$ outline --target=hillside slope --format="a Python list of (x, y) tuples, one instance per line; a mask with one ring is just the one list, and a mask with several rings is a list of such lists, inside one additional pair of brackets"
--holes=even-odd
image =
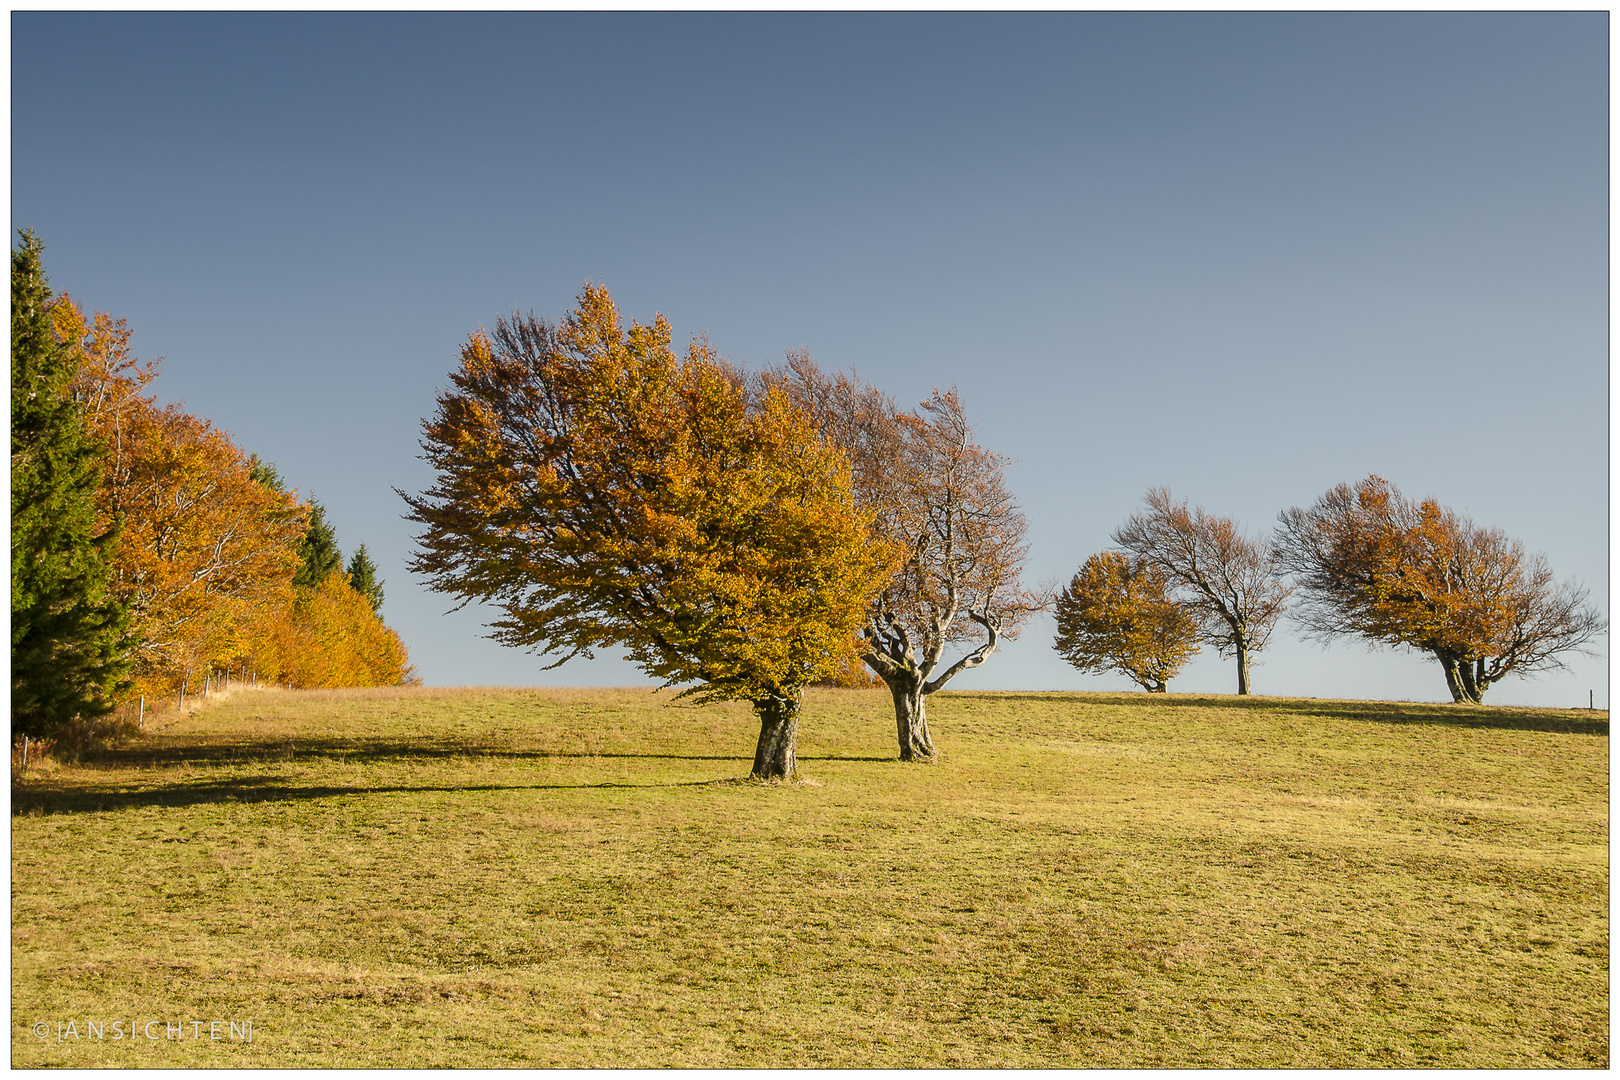
[(13, 778), (13, 1064), (17, 1066), (1279, 1066), (1602, 1067), (1608, 1065), (1608, 714), (1403, 704), (1145, 695), (942, 693), (930, 705), (940, 764), (893, 761), (892, 711), (885, 691), (812, 691), (806, 704), (799, 785), (746, 783), (756, 728), (744, 706), (683, 707), (642, 690), (393, 689), (239, 692), (85, 765)]

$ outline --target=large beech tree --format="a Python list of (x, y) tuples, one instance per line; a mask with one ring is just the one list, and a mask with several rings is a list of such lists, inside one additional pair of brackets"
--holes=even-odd
[(606, 646), (622, 646), (644, 670), (700, 700), (747, 699), (761, 721), (752, 775), (766, 780), (794, 775), (802, 687), (839, 670), (871, 593), (892, 573), (897, 552), (870, 532), (870, 515), (855, 508), (848, 459), (818, 437), (810, 420), (777, 390), (751, 395), (743, 379), (696, 339), (682, 359), (672, 349), (667, 321), (624, 327), (605, 287), (587, 286), (561, 325), (521, 315), (499, 321), (493, 335), (474, 334), (463, 348), (460, 368), (424, 429), (423, 449), (438, 478), (424, 496), (405, 496), (413, 520), (425, 526), (411, 568), (463, 604), (483, 600), (501, 609), (490, 636), (564, 661)]
[(1292, 590), (1283, 581), (1268, 536), (1247, 534), (1230, 520), (1207, 514), (1200, 505), (1189, 509), (1186, 501), (1174, 502), (1167, 488), (1151, 488), (1144, 497), (1145, 508), (1135, 513), (1112, 534), (1119, 547), (1155, 564), (1178, 588), (1178, 598), (1199, 621), (1205, 639), (1214, 644), (1222, 656), (1236, 659), (1238, 695), (1250, 694), (1250, 654), (1263, 650)]
[[(977, 445), (957, 391), (937, 390), (912, 413), (901, 413), (889, 396), (852, 375), (823, 373), (803, 350), (789, 354), (787, 366), (764, 375), (762, 385), (780, 388), (814, 418), (822, 436), (852, 458), (857, 501), (873, 515), (874, 529), (906, 553), (899, 569), (870, 600), (861, 623), (861, 658), (891, 689), (900, 757), (904, 760), (933, 760), (937, 754), (927, 725), (926, 699), (962, 672), (982, 665), (1029, 614), (1043, 607), (1042, 599), (1021, 586), (1027, 552), (1025, 518), (1003, 482), (1007, 459)], [(948, 647), (968, 643), (973, 646), (952, 663), (944, 661)]]
[(1276, 542), (1283, 566), (1295, 576), (1305, 600), (1293, 614), (1310, 635), (1324, 640), (1347, 634), (1430, 653), (1441, 664), (1454, 703), (1480, 703), (1487, 689), (1501, 678), (1563, 667), (1562, 654), (1581, 648), (1607, 626), (1579, 584), (1557, 582), (1543, 555), (1527, 556), (1522, 544), (1499, 530), (1483, 528), (1430, 498), (1414, 503), (1384, 479), (1372, 475), (1352, 486), (1341, 483), (1307, 508), (1295, 507), (1281, 513)]
[(207, 421), (172, 406), (135, 411), (128, 421), (115, 482), (104, 486), (104, 504), (118, 507), (125, 523), (115, 553), (115, 589), (129, 601), (141, 639), (136, 654), (138, 673), (147, 689), (167, 689), (200, 679), (207, 670), (233, 665), (253, 652), (254, 631), (264, 616), (291, 601), (291, 578), (298, 564), (295, 544), (303, 531), (304, 508), (252, 479), (248, 455)]
[(1150, 692), (1166, 692), (1168, 682), (1198, 650), (1199, 624), (1187, 609), (1169, 596), (1169, 581), (1154, 563), (1115, 551), (1105, 551), (1088, 558), (1055, 602), (1057, 633), (1054, 646), (1064, 659), (1083, 672), (1119, 671)]

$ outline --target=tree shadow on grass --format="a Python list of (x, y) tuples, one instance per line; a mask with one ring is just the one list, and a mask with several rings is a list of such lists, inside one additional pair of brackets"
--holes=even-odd
[(169, 741), (159, 744), (134, 743), (106, 750), (97, 756), (93, 765), (116, 767), (161, 767), (185, 764), (225, 764), (267, 760), (281, 762), (318, 758), (356, 764), (374, 764), (415, 760), (432, 761), (460, 758), (473, 759), (497, 758), (514, 760), (620, 758), (659, 760), (715, 761), (752, 760), (740, 754), (718, 755), (600, 752), (561, 752), (494, 744), (390, 740), (319, 739), (301, 738), (230, 742), (208, 741)]
[(1299, 714), (1392, 725), (1426, 724), (1457, 728), (1529, 731), (1607, 737), (1609, 733), (1607, 711), (1580, 714), (1586, 711), (1522, 709), (1485, 706), (1443, 705), (1392, 702), (1337, 702), (1327, 701), (1308, 705), (1297, 710)]
[(1169, 710), (1189, 708), (1281, 712), (1298, 715), (1397, 725), (1425, 724), (1463, 728), (1488, 728), (1608, 737), (1609, 729), (1608, 712), (1603, 710), (1478, 706), (1417, 702), (1284, 698), (1256, 696), (1218, 695), (985, 692), (958, 691), (954, 696), (959, 701), (973, 697), (997, 699), (998, 705), (1021, 702), (1076, 705), (1120, 705)]
[[(151, 786), (132, 787), (128, 780), (98, 781), (108, 770), (161, 769), (187, 765), (222, 767), (307, 762), (368, 765), (455, 760), (524, 762), (545, 759), (734, 762), (746, 769), (753, 759), (749, 756), (606, 752), (560, 752), (475, 743), (306, 739), (223, 742), (158, 737), (105, 750), (85, 766), (70, 772), (12, 786), (12, 814), (71, 813), (151, 807), (177, 807), (216, 803), (251, 803), (414, 792), (430, 793), (703, 787), (739, 782), (737, 777), (668, 783), (604, 781), (578, 783), (395, 785), (330, 785), (290, 783), (285, 777), (265, 774), (210, 780), (166, 780), (156, 775)], [(890, 762), (895, 757), (801, 756), (800, 761)]]
[(115, 785), (84, 784), (43, 787), (12, 788), (12, 815), (81, 813), (157, 807), (176, 808), (213, 804), (250, 804), (398, 794), (453, 794), (516, 791), (571, 791), (597, 789), (649, 790), (717, 786), (736, 782), (734, 778), (711, 780), (641, 784), (609, 781), (573, 784), (357, 785), (298, 785), (268, 775), (213, 781), (174, 783), (133, 790)]
[[(299, 738), (230, 742), (170, 739), (158, 743), (141, 741), (104, 750), (90, 763), (92, 767), (149, 768), (191, 764), (241, 764), (256, 761), (285, 762), (316, 758), (362, 764), (455, 759), (564, 760), (615, 759), (685, 761), (752, 761), (751, 755), (737, 754), (709, 755), (641, 752), (604, 752), (558, 751), (481, 743)], [(889, 757), (799, 756), (801, 761), (889, 761)]]

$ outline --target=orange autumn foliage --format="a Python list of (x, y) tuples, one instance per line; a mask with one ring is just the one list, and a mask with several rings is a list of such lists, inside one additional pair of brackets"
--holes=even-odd
[(296, 587), (290, 603), (274, 611), (259, 623), (248, 660), (252, 669), (271, 681), (299, 688), (400, 685), (419, 682), (399, 635), (378, 619), (364, 596), (352, 588), (345, 574), (333, 573), (314, 588)]
[(749, 394), (740, 376), (697, 339), (683, 358), (673, 350), (667, 320), (625, 326), (605, 287), (587, 285), (576, 308), (558, 325), (519, 316), (469, 338), (435, 415), (424, 426), (424, 455), (437, 472), (435, 485), (421, 497), (405, 496), (413, 520), (425, 526), (412, 568), (462, 603), (482, 600), (499, 609), (491, 637), (566, 660), (604, 646), (622, 646), (645, 672), (702, 700), (747, 699), (762, 719), (754, 775), (772, 779), (792, 775), (802, 688), (844, 666), (868, 597), (893, 573), (896, 550), (869, 535), (870, 514), (856, 509), (847, 457), (819, 440), (809, 418), (780, 393)]
[[(129, 607), (136, 636), (132, 694), (166, 694), (185, 686), (195, 687), (208, 671), (246, 668), (269, 680), (304, 685), (291, 675), (305, 671), (282, 646), (305, 640), (321, 641), (326, 657), (308, 685), (374, 685), (380, 671), (392, 670), (397, 683), (407, 670), (397, 638), (372, 615), (369, 624), (332, 609), (336, 600), (303, 598), (292, 585), (309, 508), (256, 476), (252, 459), (211, 423), (174, 405), (160, 406), (144, 389), (157, 374), (157, 361), (141, 363), (132, 355), (127, 323), (98, 312), (91, 320), (64, 294), (51, 310), (58, 336), (75, 347), (79, 363), (73, 391), (83, 407), (88, 429), (107, 448), (97, 504), (101, 527), (114, 526), (112, 591)], [(358, 638), (353, 647), (339, 647), (332, 626)]]
[(845, 659), (837, 671), (817, 681), (815, 686), (847, 689), (876, 689), (884, 686), (884, 682), (870, 671), (858, 655), (851, 655)]
[(1441, 665), (1454, 703), (1480, 704), (1487, 689), (1505, 677), (1558, 669), (1566, 652), (1579, 651), (1608, 625), (1579, 583), (1557, 581), (1544, 556), (1533, 555), (1499, 529), (1486, 528), (1431, 498), (1412, 501), (1386, 480), (1373, 474), (1353, 485), (1337, 484), (1308, 508), (1294, 507), (1280, 515), (1278, 543), (1285, 567), (1295, 575), (1306, 601), (1293, 615), (1307, 633), (1322, 640), (1348, 634), (1431, 654)]

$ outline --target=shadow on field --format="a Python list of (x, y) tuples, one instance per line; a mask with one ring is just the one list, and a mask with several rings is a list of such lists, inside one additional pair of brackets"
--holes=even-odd
[(108, 785), (68, 785), (45, 787), (12, 787), (12, 816), (32, 813), (79, 813), (155, 807), (171, 808), (224, 803), (246, 804), (295, 801), (350, 796), (400, 794), (609, 789), (660, 789), (725, 785), (733, 780), (714, 780), (641, 784), (614, 782), (571, 784), (503, 784), (342, 786), (289, 784), (277, 778), (260, 776), (216, 781), (181, 783), (134, 790)]
[(1610, 731), (1606, 711), (1580, 715), (1586, 711), (1496, 708), (1485, 706), (1436, 705), (1390, 702), (1351, 703), (1321, 702), (1299, 709), (1300, 714), (1395, 725), (1424, 724), (1473, 729), (1483, 728), (1597, 736), (1606, 737)]
[(95, 763), (116, 767), (162, 767), (189, 763), (198, 764), (242, 763), (257, 760), (286, 761), (317, 758), (362, 764), (426, 760), (499, 758), (515, 760), (617, 758), (706, 761), (752, 760), (742, 755), (693, 755), (646, 753), (597, 753), (515, 749), (506, 745), (404, 741), (362, 741), (350, 739), (281, 739), (236, 742), (174, 740), (158, 745), (136, 743), (110, 749), (98, 755)]
[[(357, 764), (390, 763), (417, 760), (471, 759), (562, 760), (621, 759), (688, 761), (752, 761), (752, 754), (706, 755), (641, 752), (562, 752), (484, 744), (305, 739), (228, 742), (172, 739), (159, 744), (139, 742), (105, 750), (97, 755), (94, 764), (113, 767), (153, 768), (187, 764), (227, 764), (269, 760), (283, 762), (319, 758)], [(802, 761), (890, 761), (891, 757), (799, 756)]]
[[(180, 766), (248, 766), (274, 763), (393, 764), (460, 759), (468, 761), (610, 760), (623, 759), (737, 763), (746, 771), (752, 756), (609, 752), (596, 753), (531, 750), (484, 744), (310, 739), (225, 742), (158, 736), (103, 750), (86, 766), (50, 778), (12, 785), (12, 813), (74, 813), (149, 807), (176, 807), (215, 803), (251, 803), (399, 793), (521, 791), (703, 787), (738, 782), (735, 777), (671, 783), (632, 783), (611, 781), (576, 783), (337, 786), (289, 782), (285, 777), (261, 774), (214, 780), (164, 780), (160, 773), (152, 777), (152, 786), (131, 787), (129, 783), (98, 782), (95, 774), (104, 769), (158, 770)], [(801, 756), (799, 761), (891, 762), (897, 757)]]
[(1462, 728), (1485, 728), (1599, 736), (1609, 735), (1608, 710), (1521, 708), (1390, 701), (1352, 701), (1225, 695), (1039, 693), (1021, 692), (1004, 693), (959, 691), (949, 697), (963, 701), (975, 698), (1008, 702), (1035, 702), (1071, 705), (1126, 705), (1171, 710), (1183, 708), (1268, 711), (1283, 709), (1297, 715), (1396, 725), (1425, 724)]

